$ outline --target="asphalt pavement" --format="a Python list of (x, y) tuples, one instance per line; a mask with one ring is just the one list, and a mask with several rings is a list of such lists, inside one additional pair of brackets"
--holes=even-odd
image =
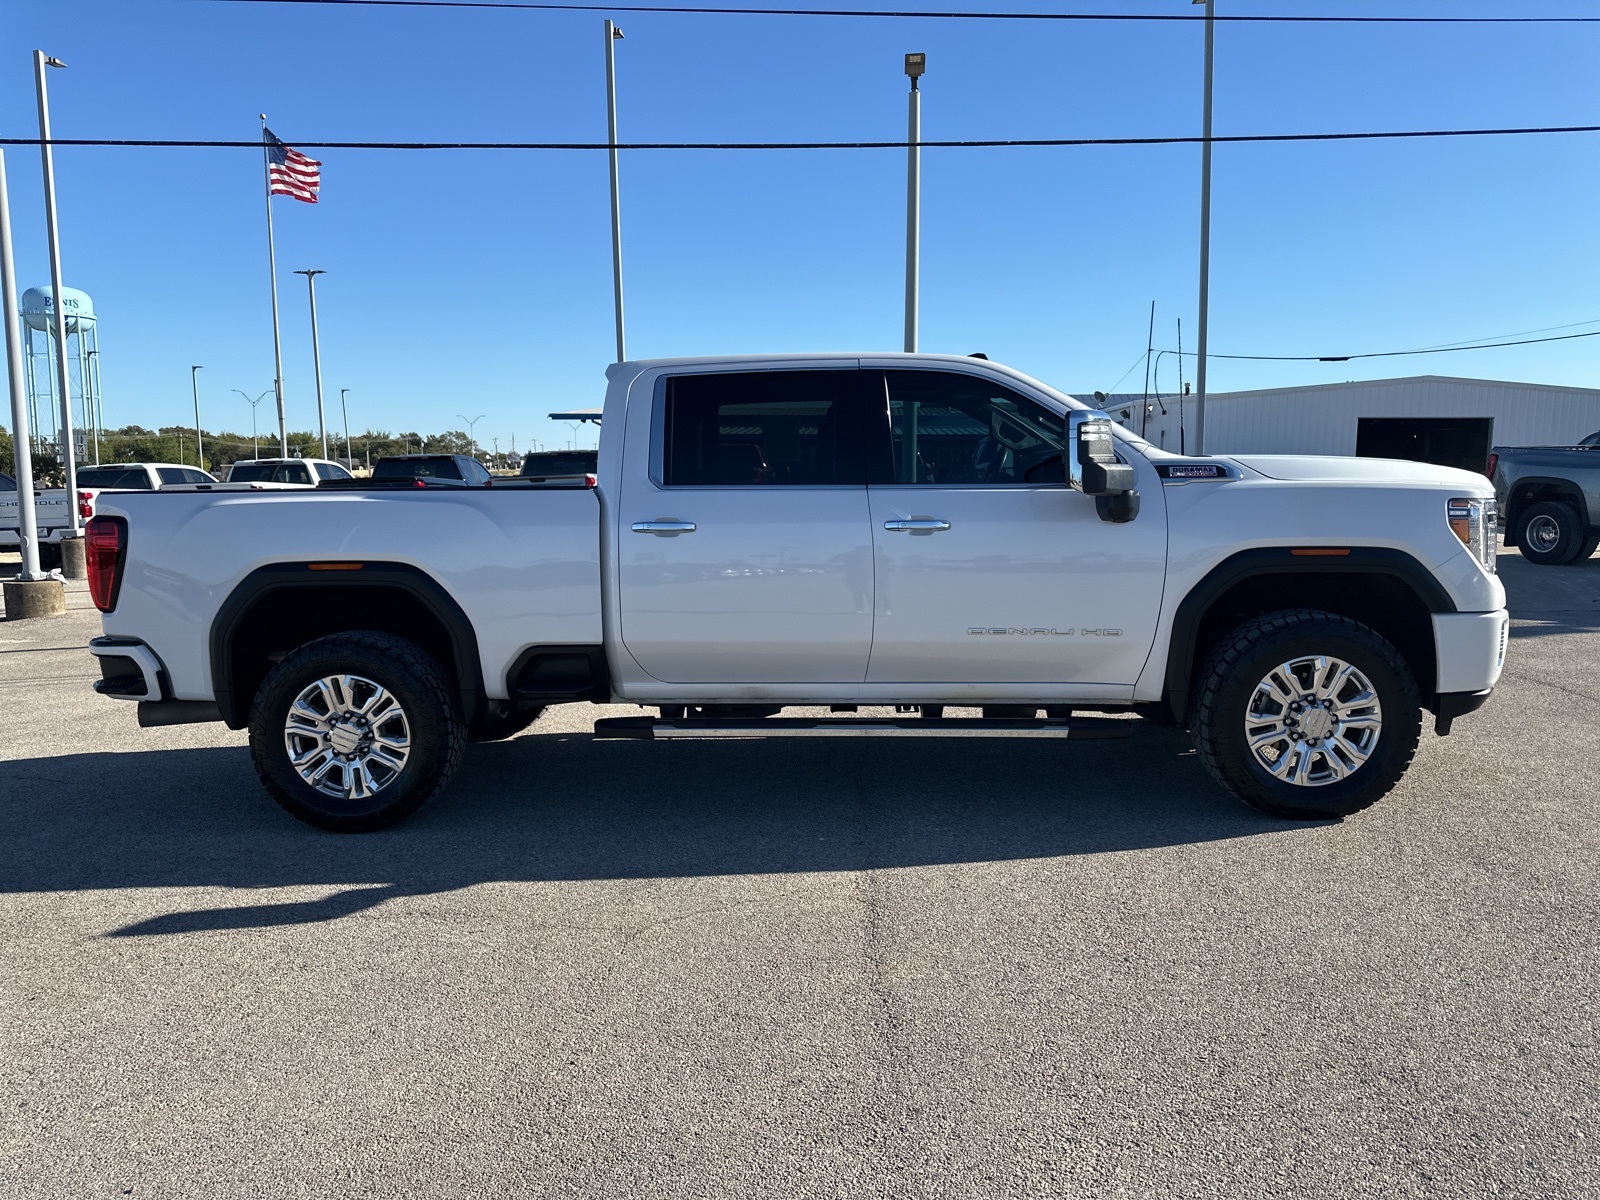
[(408, 824), (373, 836), (330, 836), (294, 822), (256, 784), (241, 734), (210, 725), (139, 731), (132, 705), (96, 697), (85, 643), (99, 625), (80, 585), (64, 618), (0, 624), (0, 1197), (120, 1197), (1569, 1197), (1600, 1196), (1600, 917), (1595, 862), (1600, 843), (1600, 563), (1533, 569), (1512, 552), (1501, 559), (1516, 618), (1506, 675), (1489, 705), (1442, 740), (1426, 732), (1414, 769), (1383, 804), (1343, 823), (1282, 824), (1236, 804), (1206, 778), (1184, 734), (1139, 723), (1130, 741), (1076, 744), (952, 741), (593, 742), (592, 719), (636, 710), (559, 707), (514, 741), (471, 748), (454, 783)]

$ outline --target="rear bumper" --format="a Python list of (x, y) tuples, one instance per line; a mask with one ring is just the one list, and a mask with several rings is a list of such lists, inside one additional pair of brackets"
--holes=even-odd
[(118, 699), (147, 702), (167, 700), (171, 694), (164, 666), (152, 650), (139, 640), (127, 637), (103, 636), (91, 640), (88, 651), (98, 659), (102, 677), (93, 684), (94, 690), (103, 695)]

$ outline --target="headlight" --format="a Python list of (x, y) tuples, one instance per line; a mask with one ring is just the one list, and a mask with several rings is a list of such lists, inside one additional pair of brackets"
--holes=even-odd
[(1496, 569), (1497, 544), (1496, 523), (1496, 508), (1494, 499), (1472, 498), (1452, 498), (1447, 504), (1448, 522), (1453, 532), (1474, 555), (1486, 571), (1493, 573)]

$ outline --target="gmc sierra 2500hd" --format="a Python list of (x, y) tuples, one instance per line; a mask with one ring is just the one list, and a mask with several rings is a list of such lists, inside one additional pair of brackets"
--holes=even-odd
[[(640, 361), (610, 367), (597, 475), (441, 489), (350, 484), (300, 491), (107, 495), (87, 534), (92, 593), (103, 614), (98, 691), (137, 702), (142, 724), (214, 719), (248, 731), (253, 761), (266, 788), (292, 814), (328, 830), (374, 830), (411, 814), (451, 776), (466, 740), (511, 736), (556, 702), (627, 702), (661, 714), (597, 720), (597, 737), (696, 738), (804, 735), (1103, 737), (1125, 735), (1136, 722), (1073, 713), (1137, 711), (1189, 727), (1209, 773), (1244, 802), (1291, 819), (1350, 815), (1383, 797), (1412, 761), (1426, 709), (1440, 734), (1486, 699), (1501, 672), (1509, 624), (1495, 567), (1493, 492), (1484, 476), (1424, 464), (1314, 457), (1179, 457), (1157, 449), (1070, 397), (986, 359), (887, 354)], [(897, 707), (894, 719), (781, 717), (785, 706)], [(949, 706), (981, 708), (983, 718), (944, 717)]]

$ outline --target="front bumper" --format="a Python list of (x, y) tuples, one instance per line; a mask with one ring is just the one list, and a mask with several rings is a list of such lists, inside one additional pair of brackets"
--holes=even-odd
[(1433, 613), (1432, 618), (1436, 656), (1435, 692), (1441, 693), (1475, 693), (1492, 688), (1497, 682), (1503, 667), (1509, 636), (1509, 615), (1504, 608), (1488, 612), (1466, 613)]

